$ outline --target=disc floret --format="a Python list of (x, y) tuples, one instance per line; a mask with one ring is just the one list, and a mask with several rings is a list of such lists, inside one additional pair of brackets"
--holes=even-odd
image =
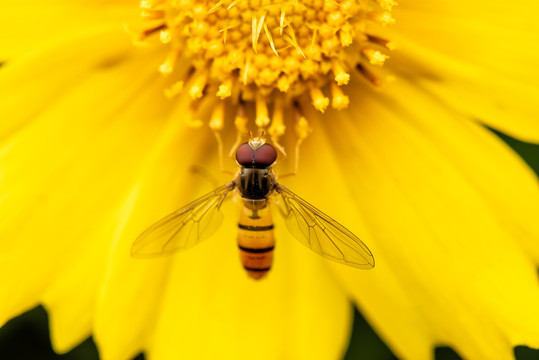
[[(369, 33), (370, 24), (384, 25), (393, 24), (391, 9), (396, 3), (391, 0), (149, 0), (142, 0), (140, 5), (147, 27), (137, 36), (137, 41), (144, 41), (152, 35), (168, 48), (168, 53), (158, 70), (164, 75), (173, 77), (174, 83), (164, 92), (171, 98), (185, 90), (196, 105), (202, 97), (209, 96), (238, 108), (247, 103), (253, 103), (256, 113), (255, 124), (261, 128), (266, 128), (274, 140), (282, 135), (286, 127), (279, 117), (286, 108), (292, 107), (299, 112), (298, 117), (302, 117), (299, 107), (307, 99), (318, 111), (323, 112), (330, 106), (339, 109), (345, 109), (350, 102), (341, 88), (350, 82), (352, 71), (357, 71), (373, 85), (380, 85), (383, 81), (372, 69), (383, 64), (389, 56), (385, 53), (393, 47), (389, 41)], [(212, 115), (211, 127), (215, 130), (224, 128), (217, 117)], [(275, 121), (270, 117), (269, 106), (273, 106)], [(224, 114), (220, 106), (215, 106), (216, 111)], [(278, 122), (274, 127), (271, 120)]]

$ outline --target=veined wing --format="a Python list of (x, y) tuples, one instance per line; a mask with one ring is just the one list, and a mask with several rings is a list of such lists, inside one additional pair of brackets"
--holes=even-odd
[(284, 214), (288, 229), (301, 243), (307, 246), (317, 253), (328, 259), (353, 267), (365, 269), (369, 269), (374, 267), (374, 258), (371, 252), (361, 240), (346, 228), (295, 194), (280, 184), (276, 184), (275, 189), (281, 196), (282, 202), (282, 209)]
[(223, 215), (220, 211), (221, 205), (229, 192), (235, 188), (235, 182), (230, 182), (220, 187), (208, 194), (177, 210), (154, 224), (141, 234), (135, 241), (132, 246), (131, 251), (132, 256), (137, 257), (148, 257), (180, 251), (191, 247), (206, 239), (216, 231), (221, 224), (223, 219)]

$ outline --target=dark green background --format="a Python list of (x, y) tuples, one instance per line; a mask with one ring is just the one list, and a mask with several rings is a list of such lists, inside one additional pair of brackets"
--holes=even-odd
[[(49, 338), (47, 314), (41, 306), (10, 321), (0, 329), (0, 359), (11, 360), (29, 359), (34, 360), (98, 360), (98, 354), (95, 345), (90, 338), (67, 354), (57, 355), (52, 351)], [(354, 327), (351, 342), (344, 360), (388, 360), (396, 358), (382, 341), (377, 336), (363, 318), (356, 310), (354, 320)], [(539, 146), (521, 142), (498, 133), (497, 134), (517, 151), (534, 170), (539, 175)], [(522, 346), (514, 348), (517, 360), (524, 360), (539, 359), (539, 351)], [(461, 358), (450, 348), (446, 347), (437, 347), (434, 352), (436, 360), (452, 360)], [(135, 359), (140, 360), (145, 359), (141, 354)]]

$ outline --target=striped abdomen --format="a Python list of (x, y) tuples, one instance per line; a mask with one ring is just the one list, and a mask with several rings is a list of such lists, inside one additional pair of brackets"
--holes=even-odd
[(244, 207), (241, 213), (238, 225), (238, 244), (242, 263), (249, 276), (255, 279), (259, 279), (265, 276), (271, 268), (273, 257), (274, 242), (273, 225), (270, 209), (266, 205), (266, 199), (259, 200), (244, 200)]

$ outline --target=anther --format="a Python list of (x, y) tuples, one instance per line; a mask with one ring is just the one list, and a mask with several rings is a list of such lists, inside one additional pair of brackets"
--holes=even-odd
[(363, 48), (361, 51), (362, 55), (373, 65), (382, 66), (387, 58), (389, 58), (390, 57), (386, 55), (377, 50), (376, 50), (369, 48)]
[(347, 73), (344, 68), (342, 64), (339, 60), (334, 60), (332, 63), (332, 70), (335, 76), (335, 80), (339, 86), (346, 85), (349, 83), (350, 79), (350, 74)]
[(346, 109), (349, 104), (349, 100), (348, 96), (345, 95), (341, 88), (334, 83), (331, 83), (330, 88), (331, 88), (332, 98), (332, 107), (338, 110)]
[(277, 82), (277, 87), (280, 91), (284, 93), (288, 91), (291, 84), (289, 80), (287, 75), (283, 74), (282, 73)]
[(268, 115), (268, 111), (266, 103), (266, 100), (264, 96), (260, 94), (258, 94), (256, 100), (256, 116), (255, 123), (259, 128), (263, 128), (267, 126), (269, 124), (270, 120)]
[[(354, 67), (373, 85), (380, 86), (386, 79), (377, 75), (373, 65), (382, 65), (388, 57), (384, 52), (394, 46), (389, 40), (365, 33), (371, 20), (385, 26), (395, 21), (389, 12), (398, 0), (375, 0), (368, 4), (358, 0), (210, 0), (141, 0), (139, 6), (148, 28), (139, 31), (139, 42), (151, 35), (169, 50), (158, 70), (161, 74), (174, 76), (165, 92), (166, 97), (173, 97), (183, 91), (189, 94), (193, 103), (214, 103), (205, 97), (210, 95), (218, 100), (218, 106), (212, 110), (209, 125), (220, 142), (219, 130), (225, 126), (226, 106), (235, 106), (243, 100), (254, 104), (255, 112), (254, 121), (258, 128), (266, 128), (276, 148), (284, 154), (278, 142), (292, 126), (284, 121), (284, 114), (289, 105), (301, 97), (309, 96), (316, 110), (323, 112), (331, 105), (334, 109), (344, 109), (350, 101), (340, 87), (352, 81), (350, 73)], [(310, 128), (305, 117), (300, 116), (295, 127), (301, 140), (306, 136)], [(246, 116), (237, 115), (234, 121), (238, 134), (247, 128)], [(191, 72), (185, 76), (179, 62), (184, 60), (191, 64)], [(200, 126), (194, 115), (189, 120), (191, 126)], [(244, 110), (241, 104), (237, 114)], [(205, 113), (198, 111), (199, 118)]]
[(180, 50), (170, 50), (168, 54), (164, 62), (164, 63), (159, 66), (158, 70), (161, 74), (166, 75), (172, 73), (177, 62), (180, 54)]
[(160, 39), (161, 43), (166, 44), (170, 43), (172, 40), (172, 35), (169, 29), (165, 29), (160, 31)]
[(378, 23), (384, 26), (388, 25), (393, 24), (395, 23), (395, 19), (393, 18), (389, 12), (385, 11), (383, 12), (373, 12), (369, 14), (369, 18)]
[(225, 102), (221, 101), (217, 101), (217, 103), (212, 112), (212, 113), (209, 125), (210, 128), (215, 131), (219, 131), (223, 129), (224, 125), (224, 118)]
[(310, 94), (312, 101), (312, 103), (316, 110), (317, 110), (323, 113), (327, 108), (329, 104), (329, 98), (325, 97), (320, 88), (316, 87), (317, 86), (312, 86), (310, 89)]
[(207, 82), (208, 78), (208, 74), (206, 71), (202, 71), (196, 75), (195, 76), (194, 82), (191, 86), (189, 90), (189, 93), (193, 100), (194, 99), (198, 99), (202, 97), (204, 89), (205, 89)]
[(345, 47), (350, 46), (353, 42), (353, 38), (351, 26), (349, 24), (345, 24), (340, 28), (339, 35), (339, 39), (341, 43), (342, 46)]
[(217, 90), (216, 96), (220, 98), (220, 99), (224, 99), (231, 96), (232, 94), (233, 80), (234, 79), (230, 78), (226, 80), (226, 81), (219, 85), (218, 92)]

